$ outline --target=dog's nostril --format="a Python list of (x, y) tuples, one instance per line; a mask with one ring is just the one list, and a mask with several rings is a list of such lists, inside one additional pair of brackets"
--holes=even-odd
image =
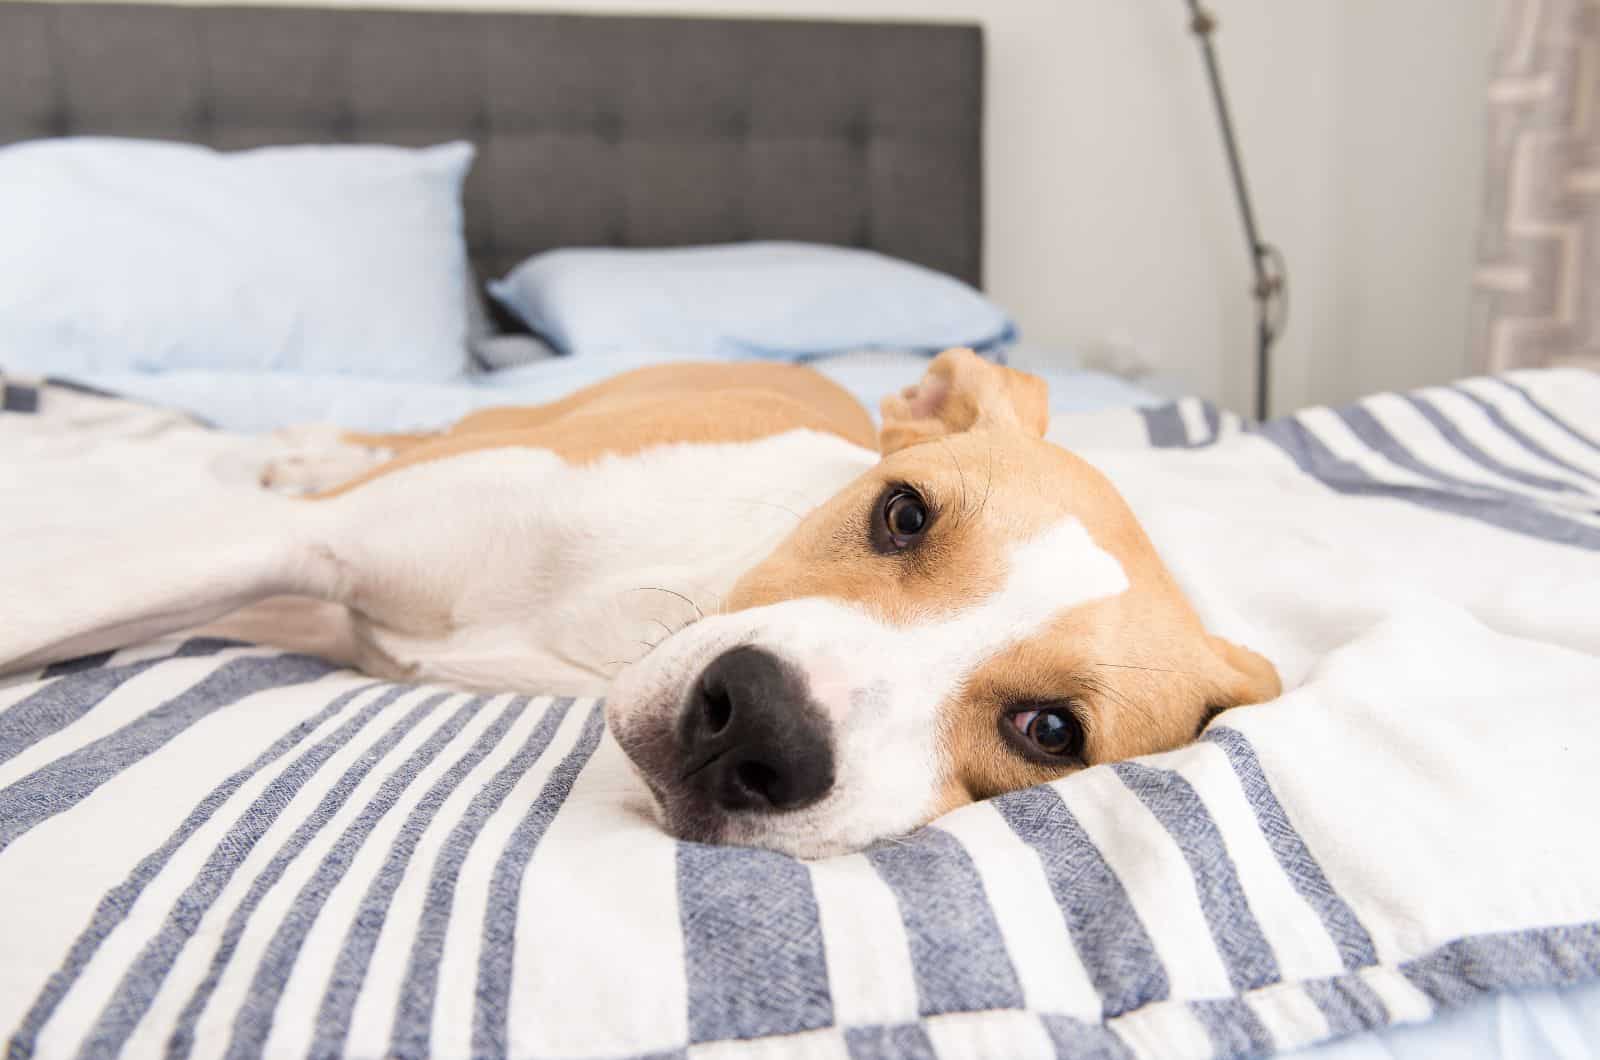
[(704, 688), (702, 695), (704, 716), (708, 735), (714, 736), (720, 734), (729, 724), (732, 714), (732, 701), (726, 690), (719, 688)]
[(784, 800), (781, 788), (781, 775), (775, 770), (762, 762), (748, 761), (738, 764), (735, 768), (735, 777), (740, 786), (752, 794), (758, 796), (770, 805), (779, 806)]

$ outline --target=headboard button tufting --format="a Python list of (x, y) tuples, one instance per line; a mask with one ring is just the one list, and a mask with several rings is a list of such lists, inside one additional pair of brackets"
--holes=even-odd
[[(399, 142), (412, 146), (471, 138), (482, 148), (461, 195), (473, 262), (483, 275), (497, 275), (534, 253), (560, 246), (657, 246), (780, 238), (868, 247), (980, 282), (983, 42), (979, 25), (420, 10), (411, 5), (219, 7), (134, 0), (111, 9), (81, 0), (0, 0), (0, 145), (19, 138), (97, 135), (194, 139), (230, 150), (269, 144)], [(904, 129), (905, 152), (883, 150)]]

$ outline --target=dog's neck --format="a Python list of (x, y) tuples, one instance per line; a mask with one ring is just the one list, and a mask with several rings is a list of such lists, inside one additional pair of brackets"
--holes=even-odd
[[(431, 499), (412, 526), (349, 542), (359, 569), (386, 569), (380, 550), (435, 557), (434, 571), (408, 571), (409, 585), (376, 587), (370, 598), (386, 602), (383, 612), (357, 609), (353, 629), (360, 668), (385, 676), (485, 688), (538, 687), (554, 694), (602, 694), (610, 678), (671, 632), (718, 608), (739, 576), (773, 552), (805, 514), (826, 501), (877, 460), (877, 454), (831, 436), (798, 430), (751, 443), (666, 446), (575, 468), (538, 449), (491, 449), (405, 469), (349, 495), (347, 503), (373, 505), (374, 520), (345, 518), (348, 525), (373, 526), (379, 512), (392, 509), (391, 491)], [(539, 512), (539, 525), (529, 526), (528, 512)], [(471, 550), (454, 546), (465, 539), (477, 543)]]

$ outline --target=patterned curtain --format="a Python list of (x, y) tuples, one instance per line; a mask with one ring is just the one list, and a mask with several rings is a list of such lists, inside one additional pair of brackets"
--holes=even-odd
[(1488, 94), (1487, 179), (1475, 278), (1472, 337), (1475, 370), (1498, 371), (1522, 367), (1582, 364), (1600, 370), (1600, 0), (1500, 0), (1498, 33)]

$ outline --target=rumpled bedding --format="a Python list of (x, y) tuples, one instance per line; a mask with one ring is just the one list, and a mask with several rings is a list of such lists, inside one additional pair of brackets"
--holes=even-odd
[[(74, 380), (117, 394), (189, 411), (226, 430), (257, 433), (297, 423), (334, 423), (351, 430), (401, 431), (440, 426), (483, 406), (542, 404), (627, 370), (657, 364), (700, 359), (653, 352), (607, 356), (547, 357), (520, 367), (463, 376), (447, 383), (332, 375), (216, 372), (104, 373), (81, 376)], [(910, 353), (864, 352), (820, 359), (810, 364), (856, 396), (875, 416), (880, 398), (918, 380), (929, 359)], [(1028, 369), (1044, 376), (1051, 385), (1052, 412), (1065, 412), (1156, 404), (1163, 400), (1146, 390), (1110, 374), (1066, 368), (1042, 368), (1030, 362)]]
[[(1279, 700), (1222, 714), (1192, 747), (1079, 774), (951, 813), (918, 833), (859, 854), (807, 863), (771, 853), (677, 842), (659, 831), (593, 701), (383, 684), (307, 658), (226, 642), (179, 637), (0, 681), (0, 1032), (11, 1056), (715, 1056), (755, 1042), (770, 1056), (1249, 1056), (1432, 1017), (1501, 991), (1589, 984), (1600, 978), (1600, 605), (1600, 376), (1554, 371), (1479, 379), (1246, 426), (1196, 400), (1053, 419), (1051, 436), (1097, 463), (1119, 486), (1211, 629), (1273, 657), (1289, 689)], [(195, 491), (247, 488), (260, 441), (198, 429), (179, 416), (45, 389), (32, 414), (0, 415), (4, 540), (135, 507), (180, 504)], [(23, 621), (47, 594), (0, 603), (0, 621)]]

